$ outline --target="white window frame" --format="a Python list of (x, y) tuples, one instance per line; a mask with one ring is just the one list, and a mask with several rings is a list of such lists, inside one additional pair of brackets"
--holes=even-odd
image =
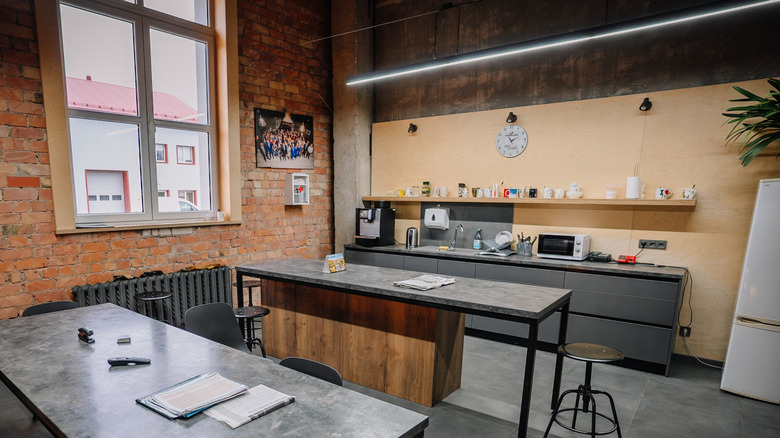
[[(220, 224), (241, 223), (241, 187), (238, 79), (238, 41), (236, 0), (210, 0), (211, 16), (216, 34), (216, 54), (213, 48), (208, 51), (211, 60), (210, 77), (210, 122), (211, 136), (212, 210), (199, 216), (188, 214), (182, 219), (170, 218), (178, 212), (144, 221), (112, 223), (113, 229), (147, 229), (189, 226), (203, 222), (209, 224), (217, 219), (217, 209), (225, 215)], [(59, 27), (59, 0), (34, 0), (35, 6), (45, 110), (47, 137), (51, 159), (52, 195), (54, 207), (55, 233), (64, 234), (105, 231), (104, 227), (78, 223), (75, 208), (70, 160), (67, 106), (65, 98), (64, 73)], [(95, 9), (109, 5), (127, 12), (138, 7), (121, 0), (71, 0), (64, 3)], [(145, 201), (156, 208), (157, 198), (155, 189), (145, 195)], [(169, 16), (148, 9), (150, 26), (161, 16)], [(156, 121), (151, 126), (179, 127), (176, 122)], [(182, 28), (198, 25), (176, 18), (176, 25)], [(154, 147), (147, 147), (146, 154), (151, 156), (152, 165), (156, 164)], [(187, 32), (176, 32), (188, 37)]]

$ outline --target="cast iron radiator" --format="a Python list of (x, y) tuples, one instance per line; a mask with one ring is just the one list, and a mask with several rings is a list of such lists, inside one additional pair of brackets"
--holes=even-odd
[(80, 306), (86, 306), (107, 303), (112, 303), (148, 316), (153, 316), (152, 306), (144, 306), (143, 302), (134, 300), (134, 295), (141, 292), (160, 291), (173, 293), (172, 298), (152, 303), (161, 319), (169, 319), (174, 326), (181, 327), (184, 323), (184, 313), (191, 307), (208, 303), (223, 302), (233, 306), (232, 293), (232, 270), (224, 265), (216, 268), (186, 271), (128, 279), (123, 279), (91, 285), (76, 286), (72, 288), (75, 302)]

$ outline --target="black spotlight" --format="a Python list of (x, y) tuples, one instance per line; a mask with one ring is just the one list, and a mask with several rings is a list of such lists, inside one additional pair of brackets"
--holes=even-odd
[(647, 111), (652, 108), (652, 102), (646, 96), (643, 101), (639, 108), (640, 111)]
[(506, 120), (507, 123), (513, 123), (517, 120), (517, 116), (512, 112), (510, 112)]
[(408, 130), (408, 133), (413, 133), (417, 131), (417, 125), (410, 123)]

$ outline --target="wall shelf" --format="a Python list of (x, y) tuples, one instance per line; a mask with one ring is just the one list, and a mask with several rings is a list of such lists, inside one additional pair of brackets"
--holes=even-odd
[(697, 200), (669, 199), (663, 200), (647, 199), (641, 200), (619, 199), (595, 199), (581, 198), (575, 199), (569, 198), (555, 199), (533, 198), (485, 198), (435, 197), (405, 197), (383, 196), (366, 196), (361, 199), (365, 202), (388, 201), (398, 203), (465, 203), (518, 204), (556, 206), (632, 206), (660, 208), (694, 208)]

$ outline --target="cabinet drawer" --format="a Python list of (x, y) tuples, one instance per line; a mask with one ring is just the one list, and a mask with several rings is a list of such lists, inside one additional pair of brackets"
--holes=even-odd
[[(527, 339), (529, 330), (528, 324), (512, 321), (497, 319), (483, 316), (473, 315), (470, 328), (511, 336)], [(558, 330), (560, 322), (560, 313), (556, 312), (541, 323), (539, 327), (539, 333), (538, 340), (554, 344), (558, 344)]]
[(672, 329), (655, 327), (579, 315), (570, 315), (566, 342), (586, 342), (606, 345), (620, 350), (626, 357), (661, 364), (667, 364), (672, 337)]
[(370, 252), (357, 251), (346, 249), (344, 252), (345, 259), (347, 263), (350, 263), (366, 265), (374, 265), (374, 253)]
[(387, 254), (383, 253), (374, 253), (374, 266), (390, 268), (397, 269), (404, 269), (404, 256), (400, 255)]
[(435, 258), (422, 257), (410, 256), (404, 256), (403, 265), (403, 269), (408, 270), (424, 272), (431, 273), (437, 273), (438, 269), (438, 264)]
[(570, 310), (579, 313), (660, 325), (673, 327), (676, 313), (676, 302), (672, 301), (629, 296), (616, 294), (573, 289)]
[(673, 282), (633, 278), (609, 276), (610, 275), (591, 274), (572, 272), (567, 272), (565, 276), (565, 288), (570, 289), (586, 290), (626, 295), (628, 296), (663, 300), (676, 301), (678, 289), (678, 282)]
[(450, 260), (439, 260), (438, 267), (438, 273), (442, 275), (455, 276), (474, 278), (475, 276), (475, 263), (471, 262), (456, 261)]
[(491, 264), (477, 263), (475, 277), (493, 280), (527, 284), (562, 288), (564, 283), (564, 272), (547, 269), (531, 268), (512, 266), (490, 265)]

